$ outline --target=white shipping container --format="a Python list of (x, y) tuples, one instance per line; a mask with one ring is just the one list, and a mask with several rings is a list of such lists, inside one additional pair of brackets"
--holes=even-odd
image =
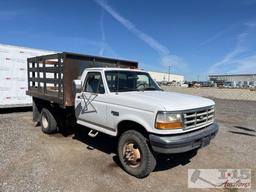
[(33, 57), (41, 55), (53, 54), (56, 52), (43, 50), (22, 47), (3, 44), (0, 44), (0, 108), (19, 107), (30, 106), (32, 105), (32, 101), (31, 97), (26, 95), (27, 85), (28, 87), (27, 74), (27, 58)]

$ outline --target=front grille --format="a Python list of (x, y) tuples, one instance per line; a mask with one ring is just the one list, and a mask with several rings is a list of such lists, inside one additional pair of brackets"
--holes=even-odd
[(194, 110), (184, 112), (184, 129), (189, 129), (199, 127), (203, 127), (204, 125), (208, 125), (214, 122), (214, 114), (215, 116), (214, 106), (210, 106), (212, 107), (208, 107)]

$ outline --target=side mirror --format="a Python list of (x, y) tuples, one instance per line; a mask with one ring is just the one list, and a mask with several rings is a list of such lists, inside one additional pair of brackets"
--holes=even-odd
[(77, 93), (81, 93), (82, 91), (82, 84), (81, 80), (73, 80), (72, 85), (72, 91), (74, 98), (76, 94)]

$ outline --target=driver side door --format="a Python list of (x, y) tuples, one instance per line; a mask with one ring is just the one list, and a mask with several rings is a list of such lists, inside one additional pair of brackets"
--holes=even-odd
[(106, 95), (104, 85), (102, 80), (102, 76), (101, 72), (88, 72), (86, 76), (82, 92), (76, 95), (75, 106), (76, 116), (78, 124), (82, 124), (91, 128), (99, 131), (103, 129), (100, 128), (103, 127), (106, 122), (106, 106), (104, 102), (103, 102)]

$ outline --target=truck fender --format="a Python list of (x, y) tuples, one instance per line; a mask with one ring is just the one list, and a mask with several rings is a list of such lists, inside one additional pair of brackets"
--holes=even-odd
[(123, 116), (119, 119), (119, 120), (116, 125), (117, 130), (118, 132), (118, 126), (121, 122), (126, 121), (132, 121), (132, 122), (140, 124), (147, 132), (150, 132), (151, 126), (147, 121), (132, 114), (128, 114)]

